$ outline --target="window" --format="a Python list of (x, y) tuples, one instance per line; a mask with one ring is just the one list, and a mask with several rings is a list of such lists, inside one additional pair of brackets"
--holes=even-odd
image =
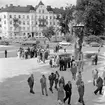
[(52, 22), (50, 22), (50, 25), (52, 25)]
[(12, 24), (12, 21), (10, 21), (10, 24)]
[(0, 26), (1, 27), (2, 27), (1, 23)]
[(39, 16), (39, 19), (41, 19), (41, 16)]
[(46, 25), (48, 25), (48, 22), (46, 22)]
[(4, 15), (4, 18), (6, 18), (6, 15)]
[(39, 33), (39, 36), (41, 36), (41, 33)]
[(27, 25), (29, 25), (29, 21), (27, 21)]
[(36, 24), (37, 26), (37, 21)]
[(56, 19), (56, 16), (52, 17), (55, 19)]
[(4, 24), (6, 24), (6, 21), (4, 21)]
[(29, 26), (28, 28), (27, 26), (27, 30), (30, 30)]
[(14, 18), (16, 18), (16, 15), (14, 15)]
[(22, 34), (25, 35), (25, 33)]
[(23, 27), (23, 30), (25, 30), (25, 27)]
[(32, 22), (32, 26), (34, 24), (33, 20)]
[(20, 14), (18, 17), (21, 18)]
[(39, 10), (39, 13), (41, 13), (41, 10)]
[(51, 15), (50, 18), (51, 19), (52, 19)]
[(55, 22), (53, 22), (53, 25), (55, 25)]
[(48, 19), (48, 16), (46, 16), (46, 19)]
[(27, 19), (29, 19), (29, 15), (27, 15)]
[(11, 18), (12, 18), (12, 15), (8, 16)]
[(21, 21), (19, 21), (19, 24), (21, 24)]
[(12, 30), (12, 27), (10, 27), (10, 30)]
[(24, 14), (23, 17), (24, 18), (25, 18)]
[(31, 18), (33, 19), (33, 14)]
[(44, 10), (42, 10), (42, 13), (44, 13)]
[(25, 25), (25, 21), (23, 21), (23, 25)]

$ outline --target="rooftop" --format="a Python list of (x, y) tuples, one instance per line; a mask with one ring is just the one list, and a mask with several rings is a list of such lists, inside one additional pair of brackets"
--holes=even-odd
[[(17, 5), (19, 6), (15, 6), (12, 4), (8, 5), (10, 6), (6, 5), (4, 9), (3, 6), (0, 10), (0, 12), (17, 12), (21, 13), (21, 12), (25, 13), (29, 13), (30, 11), (31, 10), (36, 11), (36, 10), (40, 5), (44, 5), (42, 1), (40, 1), (39, 4), (34, 7), (31, 5), (23, 6)], [(51, 6), (47, 6), (47, 10), (50, 12), (52, 12), (56, 14), (60, 14), (64, 12), (64, 9), (62, 8), (52, 8)]]
[(25, 6), (27, 7), (23, 6), (21, 6), (17, 5), (19, 6), (14, 6), (11, 4), (10, 6), (6, 6), (6, 7), (1, 9), (0, 12), (22, 12), (27, 13), (31, 11), (29, 10), (35, 10), (33, 6), (29, 5)]

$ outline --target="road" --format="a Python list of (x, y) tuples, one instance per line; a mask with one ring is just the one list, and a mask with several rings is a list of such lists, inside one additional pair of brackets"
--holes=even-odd
[[(8, 53), (8, 57), (16, 57), (17, 56), (17, 52), (19, 48), (20, 47), (11, 46), (3, 47), (5, 46), (0, 46), (0, 58), (4, 58), (4, 52), (7, 48)], [(83, 52), (97, 52), (98, 51), (98, 47), (83, 47)], [(71, 52), (72, 51), (73, 53), (74, 47), (72, 46), (68, 47), (67, 48), (67, 52)], [(101, 49), (101, 50), (102, 55), (105, 51), (105, 48), (103, 46)], [(53, 50), (50, 51), (53, 52)], [(62, 52), (64, 51), (62, 50), (61, 50)]]

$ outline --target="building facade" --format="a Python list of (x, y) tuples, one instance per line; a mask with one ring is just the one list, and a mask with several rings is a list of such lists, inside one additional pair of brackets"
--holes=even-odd
[(3, 37), (9, 38), (22, 37), (28, 37), (32, 36), (30, 37), (40, 38), (44, 38), (43, 33), (42, 35), (42, 30), (46, 27), (52, 26), (56, 28), (55, 29), (59, 27), (58, 22), (58, 20), (56, 18), (58, 14), (57, 12), (57, 15), (55, 10), (50, 7), (52, 6), (46, 6), (40, 1), (38, 5), (35, 6), (37, 7), (34, 7), (30, 5), (26, 6), (27, 7), (17, 6), (13, 6), (12, 3), (9, 7), (7, 4), (5, 8), (1, 8), (0, 11), (0, 36)]

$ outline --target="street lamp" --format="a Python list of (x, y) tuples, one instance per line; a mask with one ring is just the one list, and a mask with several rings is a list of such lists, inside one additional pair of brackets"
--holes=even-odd
[(81, 54), (83, 40), (84, 30), (84, 24), (80, 23), (81, 24), (77, 24), (73, 26), (73, 28), (72, 32), (74, 33), (75, 39), (75, 49), (74, 56), (75, 54), (75, 59), (78, 60), (79, 58), (80, 52)]

